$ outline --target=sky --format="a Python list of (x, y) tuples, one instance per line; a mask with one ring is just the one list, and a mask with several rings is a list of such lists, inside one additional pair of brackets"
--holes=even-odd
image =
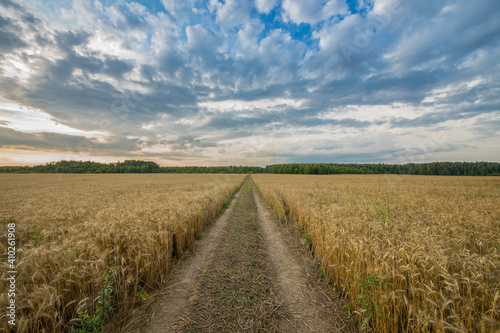
[(162, 165), (264, 165), (280, 163), (419, 163), (437, 161), (500, 161), (500, 2), (496, 0), (224, 0), (169, 0), (136, 2), (104, 0), (0, 0), (0, 165), (31, 165), (60, 160), (87, 160), (113, 162), (134, 159), (154, 161)]

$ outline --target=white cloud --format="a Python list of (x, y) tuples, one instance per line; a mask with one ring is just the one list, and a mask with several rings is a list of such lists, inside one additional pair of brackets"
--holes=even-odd
[(329, 1), (317, 0), (306, 1), (298, 0), (284, 0), (282, 5), (285, 12), (285, 19), (289, 19), (296, 24), (304, 23), (315, 24), (321, 21), (336, 15), (345, 15), (349, 13), (347, 4), (342, 0), (327, 0)]
[(161, 0), (162, 3), (165, 9), (172, 14), (175, 14), (178, 10), (182, 8), (182, 2), (174, 0)]
[(187, 41), (186, 45), (187, 49), (199, 54), (207, 52), (208, 53), (212, 53), (218, 50), (221, 45), (223, 44), (223, 40), (216, 35), (211, 31), (206, 28), (200, 24), (195, 25), (186, 27), (186, 31)]
[(55, 119), (50, 115), (41, 110), (19, 105), (19, 104), (0, 99), (0, 127), (9, 128), (19, 132), (30, 133), (54, 133), (80, 136), (88, 138), (98, 138), (103, 139), (109, 134), (99, 131), (84, 131), (67, 126)]
[(276, 2), (276, 0), (255, 0), (255, 5), (258, 11), (262, 13), (268, 14), (275, 6)]
[(246, 22), (243, 28), (239, 30), (238, 35), (240, 41), (244, 49), (245, 48), (256, 48), (258, 45), (258, 35), (263, 31), (265, 27), (263, 23), (258, 19), (253, 19), (253, 20)]
[(267, 64), (272, 65), (277, 65), (279, 64), (284, 65), (296, 62), (301, 59), (302, 55), (306, 48), (304, 43), (292, 39), (289, 33), (280, 29), (276, 29), (271, 32), (263, 39), (261, 41), (259, 48), (259, 52), (261, 56), (261, 60)]
[(229, 29), (233, 27), (241, 25), (249, 19), (252, 7), (251, 3), (247, 0), (227, 0), (223, 3), (216, 0), (211, 0), (210, 3), (209, 8), (212, 12), (216, 10), (216, 19), (220, 26), (225, 29)]
[(347, 117), (360, 121), (379, 122), (388, 122), (393, 118), (404, 117), (409, 119), (413, 119), (424, 114), (433, 112), (432, 107), (425, 108), (399, 103), (393, 103), (388, 105), (347, 105), (340, 108), (334, 108), (320, 114), (321, 119), (330, 119), (341, 120)]
[(119, 26), (126, 23), (126, 19), (122, 12), (115, 6), (110, 6), (112, 7), (108, 7), (106, 11), (108, 16), (115, 26)]
[(356, 14), (345, 17), (342, 21), (335, 21), (330, 24), (323, 27), (318, 31), (314, 33), (314, 37), (319, 39), (319, 45), (322, 51), (331, 52), (335, 50), (338, 50), (341, 44), (344, 43), (355, 44), (355, 39), (356, 33), (355, 28), (360, 26), (362, 22), (362, 19), (359, 14)]
[(18, 56), (8, 55), (3, 58), (5, 59), (0, 59), (0, 69), (4, 70), (2, 74), (6, 77), (17, 78), (23, 82), (27, 82), (30, 77), (35, 73), (34, 69), (29, 66), (29, 64), (25, 64)]
[(404, 9), (404, 5), (401, 0), (376, 0), (375, 2), (374, 0), (372, 12), (376, 15), (386, 15), (386, 13), (390, 13), (392, 15), (397, 15), (401, 13)]
[(131, 2), (133, 3), (127, 3), (127, 6), (131, 12), (132, 13), (138, 15), (144, 15), (148, 13), (148, 12), (147, 8), (140, 4), (136, 2)]
[(283, 110), (291, 107), (294, 108), (300, 108), (304, 104), (305, 100), (301, 99), (275, 98), (277, 99), (265, 99), (249, 101), (239, 100), (210, 101), (198, 103), (198, 107), (205, 108), (210, 111), (223, 112), (247, 111), (262, 110), (271, 112), (274, 111)]

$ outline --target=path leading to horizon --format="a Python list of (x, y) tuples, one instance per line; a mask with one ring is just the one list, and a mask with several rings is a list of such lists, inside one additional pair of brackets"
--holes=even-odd
[(335, 295), (331, 294), (318, 277), (313, 259), (300, 248), (296, 237), (289, 231), (279, 225), (276, 217), (255, 189), (249, 176), (226, 210), (197, 244), (193, 255), (175, 270), (167, 292), (162, 298), (149, 325), (140, 331), (145, 333), (176, 332), (239, 332), (243, 331), (290, 332), (340, 332), (353, 331), (352, 324), (348, 325), (345, 311)]

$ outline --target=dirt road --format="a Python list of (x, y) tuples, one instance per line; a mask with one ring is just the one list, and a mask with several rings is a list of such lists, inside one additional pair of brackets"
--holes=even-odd
[(279, 225), (275, 215), (269, 208), (248, 178), (226, 211), (198, 243), (193, 255), (174, 271), (171, 286), (161, 300), (149, 325), (140, 331), (149, 333), (170, 332), (239, 332), (243, 331), (288, 332), (339, 332), (354, 331), (353, 326), (348, 324), (345, 312), (336, 295), (332, 295), (317, 276), (314, 262), (304, 250), (293, 233)]

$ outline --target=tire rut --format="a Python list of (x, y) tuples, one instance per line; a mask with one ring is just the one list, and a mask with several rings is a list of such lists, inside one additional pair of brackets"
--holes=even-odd
[(221, 216), (217, 219), (215, 224), (199, 242), (197, 242), (193, 255), (186, 260), (183, 264), (172, 272), (173, 277), (166, 292), (162, 297), (158, 306), (148, 327), (140, 331), (149, 333), (172, 332), (176, 332), (176, 326), (186, 312), (189, 304), (189, 296), (191, 291), (196, 289), (198, 282), (196, 278), (202, 271), (206, 270), (215, 249), (219, 246), (222, 241), (221, 233), (227, 226), (231, 217), (232, 211), (241, 194), (243, 187), (234, 195), (234, 198)]
[(254, 197), (257, 207), (259, 224), (260, 222), (264, 236), (264, 245), (270, 255), (275, 274), (275, 281), (278, 286), (278, 295), (283, 302), (283, 306), (288, 309), (290, 316), (282, 327), (283, 332), (355, 332), (353, 325), (348, 323), (345, 312), (339, 301), (333, 301), (339, 296), (332, 294), (323, 282), (318, 279), (315, 261), (308, 254), (292, 244), (297, 244), (297, 238), (291, 232), (279, 227), (279, 222), (275, 214), (269, 207), (258, 191), (254, 190)]
[(269, 255), (263, 246), (263, 237), (256, 217), (257, 211), (253, 196), (251, 183), (248, 179), (243, 186), (243, 190), (231, 214), (231, 221), (222, 233), (223, 242), (219, 244), (208, 266), (199, 279), (199, 286), (190, 299), (191, 306), (184, 318), (184, 323), (178, 327), (178, 332), (273, 332), (278, 331), (278, 324), (282, 318), (288, 315), (274, 293), (275, 286), (271, 269)]
[(290, 245), (297, 243), (297, 239), (278, 226), (277, 218), (255, 189), (249, 176), (228, 208), (197, 245), (195, 253), (177, 270), (173, 271), (173, 278), (169, 284), (171, 286), (163, 297), (150, 324), (143, 332), (219, 332), (223, 331), (238, 332), (336, 332), (353, 331), (345, 325), (345, 315), (333, 297), (321, 284), (315, 271), (314, 261), (308, 255)]

